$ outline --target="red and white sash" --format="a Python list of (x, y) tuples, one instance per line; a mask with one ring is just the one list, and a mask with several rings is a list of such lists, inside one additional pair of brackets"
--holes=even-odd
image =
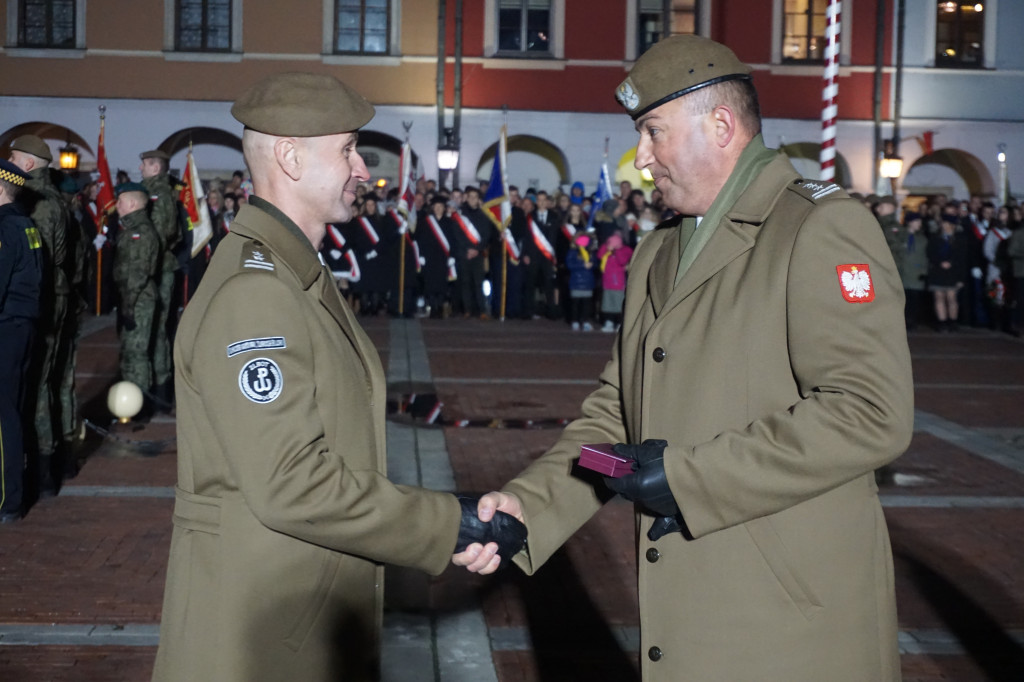
[(480, 245), (481, 237), (478, 231), (470, 220), (465, 219), (460, 213), (454, 211), (452, 218), (462, 231), (470, 242), (474, 245)]
[(562, 231), (566, 238), (571, 242), (576, 233), (576, 228), (572, 225), (568, 223), (564, 223), (562, 226)]
[(376, 245), (380, 240), (379, 236), (372, 224), (366, 216), (359, 216), (358, 221), (370, 241), (371, 245)]
[(548, 260), (553, 263), (555, 259), (554, 249), (532, 217), (528, 217), (528, 223), (532, 234), (533, 240), (538, 249), (544, 256)]
[(327, 233), (332, 243), (337, 249), (342, 251), (344, 259), (349, 265), (349, 271), (332, 271), (335, 276), (343, 278), (353, 282), (358, 282), (361, 278), (361, 273), (354, 252), (350, 249), (345, 251), (346, 240), (339, 230), (333, 225), (327, 225)]
[(454, 263), (451, 257), (450, 245), (434, 215), (427, 215), (427, 222), (432, 234), (441, 246), (446, 259), (448, 279), (451, 281), (456, 279), (456, 273)]
[(502, 238), (505, 244), (506, 251), (511, 262), (515, 265), (519, 264), (521, 255), (520, 250), (511, 234), (511, 230), (507, 228), (502, 231)]

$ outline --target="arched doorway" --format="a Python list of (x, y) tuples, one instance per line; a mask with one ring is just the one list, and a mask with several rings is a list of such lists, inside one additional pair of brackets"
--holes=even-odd
[(918, 196), (945, 195), (949, 198), (966, 199), (972, 196), (991, 197), (997, 195), (996, 184), (986, 166), (975, 156), (962, 150), (947, 148), (917, 158), (905, 173), (901, 186), (908, 194)]
[[(60, 153), (60, 149), (70, 143), (78, 148), (80, 155), (78, 171), (85, 171), (95, 168), (94, 152), (90, 144), (74, 131), (64, 126), (47, 122), (35, 121), (17, 125), (0, 134), (0, 149), (7, 150), (12, 142), (21, 135), (30, 134), (38, 136), (47, 143), (53, 156), (55, 166)], [(90, 157), (91, 161), (85, 158)]]
[[(529, 188), (551, 192), (570, 183), (571, 175), (568, 160), (560, 148), (545, 139), (530, 135), (512, 135), (507, 140), (508, 177), (510, 184), (518, 186), (523, 194)], [(476, 181), (489, 180), (494, 157), (497, 150), (497, 141), (484, 151), (476, 167)]]

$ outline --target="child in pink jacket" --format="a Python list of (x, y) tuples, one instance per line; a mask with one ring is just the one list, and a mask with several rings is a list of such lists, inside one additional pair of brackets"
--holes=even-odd
[(601, 314), (605, 321), (601, 331), (606, 332), (613, 332), (618, 329), (621, 321), (627, 272), (627, 268), (634, 249), (624, 245), (622, 237), (618, 233), (614, 233), (606, 239), (603, 245), (599, 248), (597, 256), (602, 272), (602, 288)]

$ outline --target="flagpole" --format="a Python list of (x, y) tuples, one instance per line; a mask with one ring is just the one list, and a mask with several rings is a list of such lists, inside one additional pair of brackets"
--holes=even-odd
[[(501, 244), (502, 258), (502, 284), (501, 291), (500, 320), (504, 322), (506, 313), (508, 256), (507, 247), (507, 243)], [(502, 134), (507, 146), (508, 105), (504, 104), (502, 108), (503, 118), (503, 127)], [(511, 220), (508, 225), (503, 225), (501, 236), (503, 240), (507, 242), (508, 235), (507, 232), (511, 226)], [(501, 153), (501, 141), (496, 152), (496, 160)], [(507, 173), (507, 168), (503, 165), (501, 171), (503, 175)], [(502, 181), (504, 190), (505, 181), (503, 177)], [(508, 160), (502, 159), (503, 164)]]
[[(96, 280), (96, 298), (95, 315), (100, 317), (102, 306), (102, 273), (103, 269), (102, 262), (102, 247), (96, 251), (97, 255)], [(105, 134), (105, 105), (99, 105), (100, 119), (100, 140), (102, 145)], [(99, 224), (96, 227), (97, 231), (97, 235), (102, 234), (103, 225), (106, 220), (106, 216), (102, 215), (99, 220)]]

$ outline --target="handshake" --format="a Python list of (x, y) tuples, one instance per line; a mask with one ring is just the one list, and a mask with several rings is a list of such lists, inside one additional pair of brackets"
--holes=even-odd
[[(507, 565), (514, 556), (526, 547), (527, 527), (516, 517), (522, 515), (516, 498), (499, 493), (491, 493), (485, 496), (487, 521), (481, 520), (481, 501), (476, 497), (456, 495), (461, 507), (461, 521), (453, 560), (454, 564), (467, 567), (471, 572), (490, 573)], [(489, 547), (493, 542), (497, 550)]]

